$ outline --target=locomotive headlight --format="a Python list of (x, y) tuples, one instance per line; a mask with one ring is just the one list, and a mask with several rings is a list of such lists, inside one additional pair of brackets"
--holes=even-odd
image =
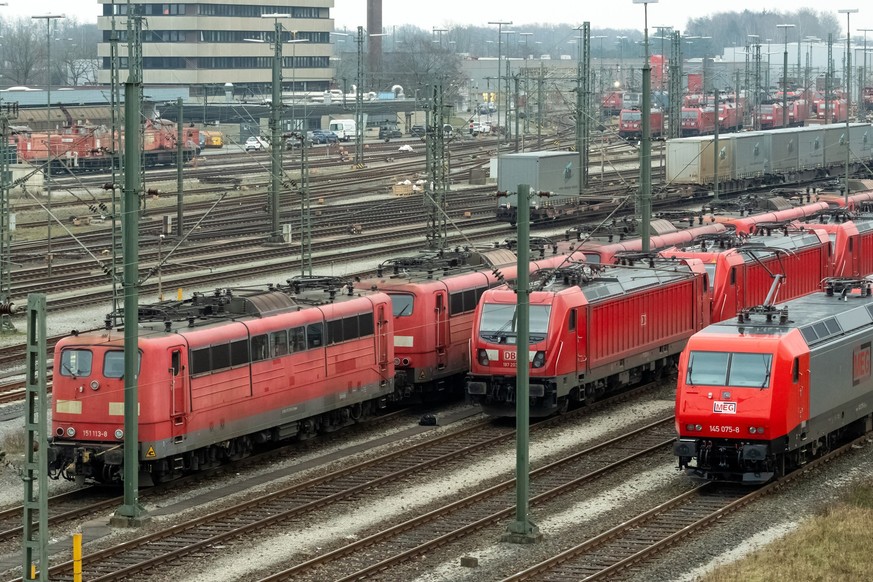
[(532, 361), (532, 368), (540, 368), (544, 366), (545, 360), (545, 355), (544, 351), (537, 351)]
[(477, 360), (480, 365), (485, 366), (489, 366), (489, 360), (487, 352), (485, 349), (477, 349)]
[(114, 434), (115, 438), (119, 440), (123, 438), (124, 434), (123, 430), (119, 428), (114, 431)]
[(76, 435), (76, 432), (75, 428), (71, 426), (66, 429), (66, 433), (67, 437), (72, 438)]
[(99, 382), (96, 380), (92, 380), (90, 383), (90, 388), (93, 390), (98, 390), (99, 386)]
[(749, 433), (751, 434), (755, 434), (756, 432), (756, 428), (750, 426), (749, 429)]
[(695, 430), (700, 431), (702, 431), (703, 428), (702, 425), (698, 424), (696, 425), (695, 426)]
[(692, 424), (687, 424), (685, 428), (686, 428), (687, 431), (693, 431), (695, 430), (695, 426)]

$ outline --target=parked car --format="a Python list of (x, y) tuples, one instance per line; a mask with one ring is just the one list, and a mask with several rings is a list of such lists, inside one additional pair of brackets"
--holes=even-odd
[(336, 134), (327, 130), (316, 129), (307, 133), (307, 135), (313, 144), (328, 144), (337, 143), (338, 139)]
[(266, 142), (261, 138), (254, 136), (247, 139), (244, 145), (245, 152), (257, 151), (261, 151), (266, 149)]
[(413, 125), (410, 129), (410, 135), (417, 137), (424, 137), (426, 134), (426, 130), (425, 126), (419, 125)]
[(402, 137), (402, 132), (396, 128), (380, 127), (379, 132), (379, 139), (385, 139), (398, 138)]

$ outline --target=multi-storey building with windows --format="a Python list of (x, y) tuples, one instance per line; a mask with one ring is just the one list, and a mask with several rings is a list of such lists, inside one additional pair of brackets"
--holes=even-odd
[[(289, 18), (281, 18), (284, 40), (302, 39), (306, 42), (283, 44), (282, 73), (284, 91), (323, 91), (329, 89), (334, 73), (330, 59), (331, 51), (330, 35), (334, 23), (330, 13), (335, 0), (190, 0), (172, 3), (142, 0), (132, 4), (145, 19), (143, 30), (143, 79), (145, 84), (189, 86), (193, 95), (223, 93), (225, 84), (232, 83), (237, 95), (269, 95), (274, 57), (274, 19), (261, 17), (268, 14), (289, 14)], [(100, 62), (99, 83), (109, 84), (111, 71), (110, 45), (113, 17), (120, 45), (121, 82), (127, 78), (127, 3), (116, 0), (99, 0), (103, 10), (97, 24), (103, 35), (98, 48)]]

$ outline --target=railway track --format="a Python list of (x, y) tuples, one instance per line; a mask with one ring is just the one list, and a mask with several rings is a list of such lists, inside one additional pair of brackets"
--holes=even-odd
[[(515, 511), (515, 479), (511, 479), (419, 516), (264, 578), (261, 582), (276, 582), (290, 580), (360, 580), (376, 575), (404, 562), (435, 551), (441, 546), (461, 539), (496, 523), (509, 520)], [(572, 494), (575, 490), (632, 461), (668, 448), (674, 440), (671, 415), (623, 435), (570, 455), (530, 472), (530, 503), (532, 507)]]
[[(263, 537), (273, 527), (287, 528), (290, 520), (305, 520), (314, 511), (330, 505), (344, 504), (352, 512), (361, 494), (415, 475), (440, 471), (463, 464), (472, 452), (486, 452), (497, 445), (506, 445), (515, 436), (514, 428), (483, 420), (444, 434), (434, 436), (363, 462), (299, 483), (279, 489), (222, 509), (101, 550), (89, 552), (83, 560), (83, 573), (90, 582), (132, 579), (155, 567), (177, 563), (182, 556), (213, 551), (215, 546), (226, 544), (253, 532)], [(620, 402), (653, 387), (646, 386), (560, 417), (549, 418), (533, 425), (531, 431), (536, 432), (596, 409)], [(50, 568), (49, 573), (53, 581), (72, 580), (72, 562), (64, 562)]]
[(777, 481), (756, 489), (740, 486), (730, 486), (708, 483), (673, 498), (636, 516), (601, 534), (586, 540), (549, 559), (507, 578), (502, 582), (564, 580), (619, 580), (628, 569), (687, 537), (717, 522), (729, 514), (797, 480), (806, 473), (848, 452), (868, 438), (862, 437), (841, 447)]

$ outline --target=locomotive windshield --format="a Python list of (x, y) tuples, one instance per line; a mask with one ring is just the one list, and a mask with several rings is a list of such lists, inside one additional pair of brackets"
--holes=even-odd
[(392, 308), (394, 317), (408, 316), (412, 315), (414, 306), (414, 296), (410, 294), (389, 294), (392, 304)]
[[(517, 331), (518, 318), (515, 304), (501, 304), (485, 303), (483, 307), (479, 329), (481, 337), (487, 341), (499, 343), (514, 343), (517, 336)], [(550, 313), (550, 306), (537, 305), (530, 307), (530, 342), (536, 342), (544, 340), (547, 333)]]
[[(104, 357), (103, 374), (106, 378), (123, 378), (124, 372), (124, 351), (113, 350), (106, 352)], [(139, 373), (141, 362), (141, 353), (138, 354), (137, 373)]]
[(686, 384), (697, 385), (768, 388), (773, 355), (764, 353), (737, 353), (692, 351), (689, 357), (686, 379)]
[(621, 113), (621, 121), (640, 121), (642, 116), (641, 112), (637, 111), (630, 111)]
[(64, 349), (61, 354), (61, 359), (60, 372), (62, 376), (80, 377), (89, 376), (91, 372), (93, 355), (90, 350), (76, 349)]

